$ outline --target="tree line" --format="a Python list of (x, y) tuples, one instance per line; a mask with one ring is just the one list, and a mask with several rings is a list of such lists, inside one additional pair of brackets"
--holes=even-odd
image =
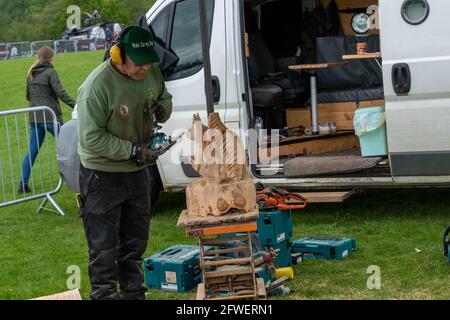
[(78, 5), (81, 10), (81, 23), (85, 17), (85, 12), (91, 12), (97, 9), (101, 17), (103, 22), (118, 22), (127, 25), (133, 23), (138, 16), (144, 15), (155, 1), (155, 0), (53, 0), (0, 0), (0, 42), (34, 41), (59, 39), (66, 28), (66, 22), (68, 17), (67, 8), (71, 5)]

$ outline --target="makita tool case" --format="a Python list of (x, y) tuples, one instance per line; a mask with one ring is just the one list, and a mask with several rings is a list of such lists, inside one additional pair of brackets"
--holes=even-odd
[(287, 211), (260, 211), (259, 216), (258, 223), (258, 234), (260, 242), (263, 247), (270, 246), (275, 246), (285, 241), (289, 241), (292, 237), (293, 228), (292, 215), (291, 211), (289, 210)]
[(202, 278), (201, 270), (199, 264), (199, 247), (195, 245), (175, 245), (144, 260), (144, 270), (147, 288), (156, 289), (173, 292), (188, 292), (194, 288), (201, 282)]
[(294, 241), (293, 242), (292, 249), (293, 253), (299, 253), (303, 255), (303, 259), (327, 259), (325, 260), (335, 259), (339, 260), (345, 258), (351, 253), (356, 250), (356, 240), (348, 238), (333, 238), (311, 237), (307, 237)]

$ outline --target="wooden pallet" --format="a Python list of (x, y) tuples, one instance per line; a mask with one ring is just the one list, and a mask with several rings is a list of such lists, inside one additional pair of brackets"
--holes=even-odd
[[(191, 237), (199, 237), (200, 261), (200, 267), (202, 271), (203, 279), (203, 283), (198, 287), (197, 300), (215, 300), (258, 299), (266, 297), (264, 283), (262, 283), (262, 288), (256, 278), (252, 255), (253, 254), (252, 237), (252, 232), (257, 231), (257, 225), (256, 220), (250, 222), (229, 224), (227, 225), (213, 225), (205, 227), (187, 227), (187, 235)], [(246, 257), (239, 257), (239, 258), (224, 256), (224, 254), (231, 253), (238, 253), (241, 252), (246, 252)], [(243, 233), (243, 235), (225, 238), (219, 238), (220, 234)], [(229, 246), (230, 241), (237, 241), (236, 246), (232, 247)], [(205, 250), (205, 246), (214, 246), (214, 250)], [(220, 255), (220, 259), (216, 258)]]
[[(258, 295), (259, 299), (265, 299), (267, 298), (267, 294), (265, 286), (264, 281), (262, 278), (258, 278), (257, 280), (256, 278), (257, 284)], [(197, 291), (196, 300), (206, 300), (206, 294), (205, 287), (204, 283), (200, 283), (197, 288)], [(227, 297), (222, 297), (219, 299), (213, 298), (208, 300), (236, 300), (244, 298), (242, 296), (238, 297), (234, 296), (229, 296)]]
[(184, 210), (180, 215), (177, 226), (186, 228), (186, 233), (187, 237), (192, 237), (211, 236), (225, 234), (247, 232), (253, 232), (257, 230), (257, 220), (259, 215), (259, 211), (256, 207), (253, 211), (246, 213), (237, 213), (239, 212), (230, 213), (226, 215), (217, 217), (213, 216), (204, 217), (192, 216), (188, 216), (187, 210)]

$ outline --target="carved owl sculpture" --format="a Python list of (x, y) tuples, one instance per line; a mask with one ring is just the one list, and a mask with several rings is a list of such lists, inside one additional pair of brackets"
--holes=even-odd
[(248, 179), (245, 149), (238, 135), (224, 126), (217, 112), (209, 115), (208, 128), (202, 124), (198, 114), (193, 116), (193, 126), (188, 132), (188, 137), (194, 141), (195, 153), (190, 165), (202, 176), (187, 187), (187, 198), (188, 214), (198, 216), (217, 215), (223, 215), (234, 209), (246, 212), (253, 210), (256, 202), (256, 191), (253, 182)]

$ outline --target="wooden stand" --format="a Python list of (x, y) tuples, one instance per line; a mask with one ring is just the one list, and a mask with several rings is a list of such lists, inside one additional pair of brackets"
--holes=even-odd
[[(257, 221), (228, 224), (212, 225), (201, 227), (188, 226), (186, 231), (188, 236), (195, 237), (199, 236), (200, 262), (203, 278), (203, 282), (198, 286), (197, 295), (197, 300), (222, 300), (257, 299), (266, 298), (266, 293), (264, 283), (261, 279), (256, 279), (255, 271), (253, 263), (252, 234), (250, 233), (257, 231)], [(234, 253), (245, 252), (247, 257), (241, 258), (234, 258), (225, 256), (225, 254)], [(226, 238), (220, 238), (217, 236), (232, 233), (242, 233), (245, 235)], [(227, 245), (231, 241), (236, 241), (237, 245), (231, 248)], [(205, 246), (213, 246), (215, 250), (205, 250)]]

